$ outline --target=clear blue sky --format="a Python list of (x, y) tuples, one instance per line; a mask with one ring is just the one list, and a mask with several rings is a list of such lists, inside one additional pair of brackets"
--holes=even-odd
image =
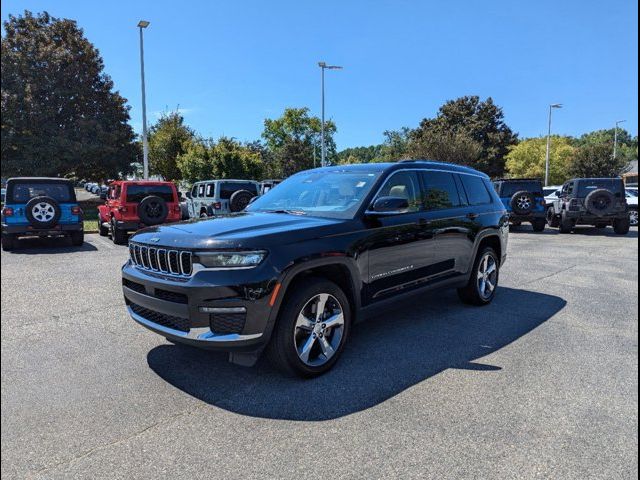
[(180, 106), (188, 123), (204, 136), (228, 135), (244, 140), (259, 139), (264, 118), (279, 116), (286, 106), (309, 106), (314, 114), (320, 115), (320, 73), (316, 63), (320, 60), (345, 66), (343, 71), (327, 72), (327, 116), (338, 124), (337, 148), (381, 143), (383, 130), (416, 126), (424, 116), (434, 116), (442, 102), (464, 95), (491, 96), (504, 110), (507, 123), (523, 137), (545, 134), (548, 103), (561, 102), (567, 106), (554, 114), (554, 132), (575, 135), (596, 129), (612, 127), (615, 120), (627, 119), (625, 126), (634, 136), (638, 130), (638, 7), (633, 0), (439, 1), (147, 1), (137, 0), (104, 2), (47, 0), (2, 1), (2, 18), (25, 9), (75, 19), (103, 55), (107, 72), (132, 108), (132, 125), (139, 132), (141, 123), (138, 33), (136, 25), (141, 17), (152, 22), (145, 34), (148, 115), (152, 122), (161, 111)]

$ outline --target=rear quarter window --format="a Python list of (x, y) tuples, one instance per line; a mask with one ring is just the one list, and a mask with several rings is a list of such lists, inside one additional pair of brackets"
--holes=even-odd
[(168, 185), (137, 185), (128, 185), (126, 189), (126, 202), (131, 203), (138, 203), (148, 196), (157, 196), (168, 202), (174, 202), (174, 192), (172, 187)]
[(485, 182), (481, 177), (470, 175), (459, 175), (466, 193), (469, 205), (484, 205), (492, 203), (492, 198)]
[(618, 179), (591, 179), (589, 180), (580, 180), (578, 183), (578, 189), (577, 193), (579, 197), (586, 196), (593, 191), (599, 189), (606, 189), (619, 196), (621, 196), (624, 189), (622, 180)]
[(237, 191), (242, 190), (246, 190), (254, 195), (258, 195), (257, 184), (249, 182), (220, 182), (220, 199), (225, 200), (229, 200), (232, 195)]
[(503, 183), (499, 191), (501, 197), (512, 197), (515, 193), (523, 191), (529, 192), (533, 194), (542, 194), (543, 188), (541, 182), (534, 182), (536, 181), (528, 182), (523, 181), (521, 182), (507, 182)]

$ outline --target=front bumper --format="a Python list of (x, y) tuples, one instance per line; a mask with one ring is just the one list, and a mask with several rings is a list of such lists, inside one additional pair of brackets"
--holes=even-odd
[(3, 234), (14, 234), (22, 236), (58, 236), (65, 235), (71, 232), (83, 230), (83, 223), (69, 224), (59, 224), (51, 228), (45, 229), (39, 229), (29, 225), (10, 225), (3, 223), (1, 228)]
[[(133, 320), (148, 329), (173, 341), (206, 349), (236, 352), (259, 352), (269, 339), (272, 325), (272, 310), (269, 299), (278, 280), (273, 277), (272, 269), (258, 267), (254, 269), (237, 271), (212, 271), (202, 270), (187, 278), (177, 279), (143, 270), (128, 262), (122, 270), (124, 296), (128, 311)], [(211, 312), (239, 310), (244, 314), (222, 318), (224, 314)]]

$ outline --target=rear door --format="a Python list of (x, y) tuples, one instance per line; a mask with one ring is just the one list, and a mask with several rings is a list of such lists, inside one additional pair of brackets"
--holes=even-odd
[(471, 232), (473, 228), (473, 220), (467, 216), (468, 209), (466, 196), (462, 190), (460, 176), (451, 172), (426, 170), (421, 173), (425, 195), (424, 200), (425, 214), (433, 235), (433, 263), (431, 269), (433, 275), (443, 275), (459, 273), (466, 273), (470, 252), (473, 248), (473, 244)]

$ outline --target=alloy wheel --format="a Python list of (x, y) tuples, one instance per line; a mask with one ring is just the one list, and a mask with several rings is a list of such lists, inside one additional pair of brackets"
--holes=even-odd
[(496, 287), (498, 273), (497, 262), (494, 256), (490, 253), (486, 253), (479, 263), (477, 274), (477, 286), (479, 294), (484, 300), (490, 299)]
[(520, 196), (517, 200), (517, 204), (520, 209), (524, 211), (530, 209), (531, 205), (531, 200), (528, 196), (524, 195)]
[(46, 223), (52, 220), (55, 215), (55, 211), (53, 207), (50, 203), (42, 202), (35, 205), (32, 209), (32, 214), (34, 218), (40, 222)]
[(304, 364), (314, 367), (322, 366), (331, 359), (339, 349), (344, 333), (345, 324), (343, 308), (339, 301), (332, 295), (325, 293), (320, 293), (311, 298), (304, 306), (299, 313), (294, 328), (294, 341), (297, 354), (299, 358)]
[(638, 226), (638, 211), (636, 210), (630, 210), (629, 213), (630, 220), (630, 224), (633, 226)]

